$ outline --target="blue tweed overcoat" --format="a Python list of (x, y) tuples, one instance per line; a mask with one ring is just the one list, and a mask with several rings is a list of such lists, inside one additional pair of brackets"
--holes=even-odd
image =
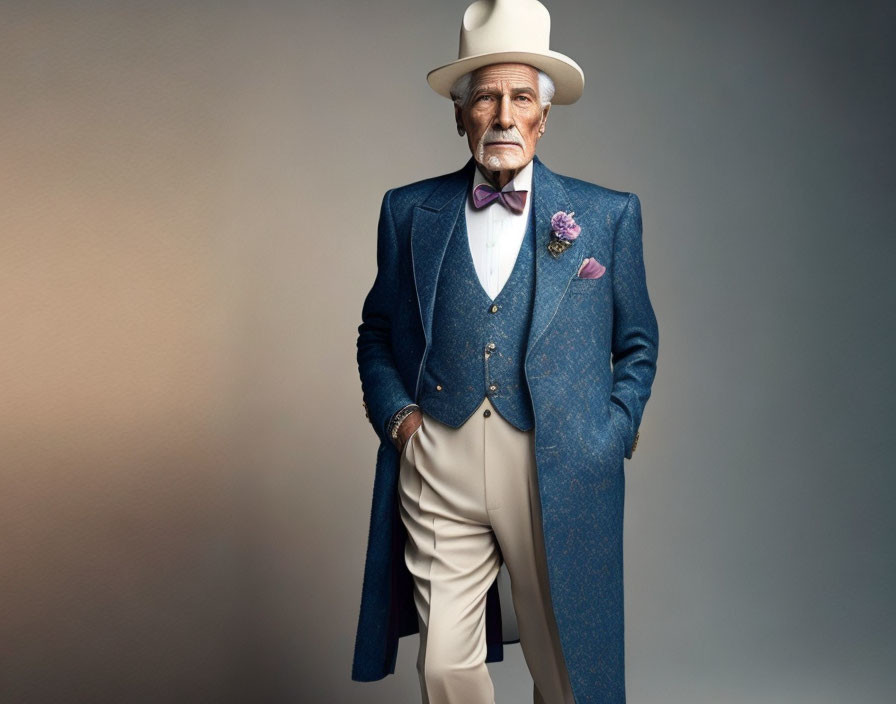
[[(524, 365), (535, 418), (535, 451), (552, 603), (576, 704), (622, 704), (625, 700), (623, 566), (624, 458), (630, 458), (656, 371), (659, 330), (646, 285), (639, 197), (554, 173), (534, 157), (532, 194), (536, 232), (535, 296)], [(475, 164), (472, 157), (461, 170), (389, 190), (383, 198), (378, 227), (377, 276), (363, 306), (358, 342), (358, 361), (365, 407), (379, 440), (362, 592), (351, 679), (370, 682), (394, 673), (399, 637), (419, 632), (410, 577), (403, 556), (406, 533), (398, 512), (397, 485), (399, 455), (386, 434), (387, 422), (398, 409), (419, 399), (421, 374), (432, 337), (435, 290), (446, 245), (470, 190)], [(551, 216), (558, 211), (573, 212), (582, 232), (571, 247), (555, 259), (547, 250)], [(503, 660), (503, 639), (497, 580), (488, 592), (486, 611), (487, 661)], [(586, 257), (595, 257), (607, 270), (599, 279), (579, 279), (576, 272)]]

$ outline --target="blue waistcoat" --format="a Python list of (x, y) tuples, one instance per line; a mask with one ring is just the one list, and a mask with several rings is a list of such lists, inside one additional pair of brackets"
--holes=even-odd
[[(534, 425), (532, 406), (524, 369), (525, 346), (531, 318), (534, 289), (534, 209), (530, 209), (528, 224), (512, 273), (493, 301), (479, 282), (470, 251), (465, 217), (462, 211), (450, 238), (440, 272), (433, 315), (432, 346), (424, 367), (419, 404), (423, 411), (449, 426), (458, 427), (467, 420), (487, 395), (500, 415), (520, 430), (531, 430)], [(488, 207), (504, 207), (498, 203)]]

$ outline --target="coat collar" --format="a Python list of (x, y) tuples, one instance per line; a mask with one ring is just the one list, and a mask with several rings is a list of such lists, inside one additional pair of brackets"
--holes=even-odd
[[(411, 253), (420, 314), (427, 344), (432, 341), (432, 322), (437, 282), (449, 239), (459, 217), (463, 217), (467, 193), (472, 185), (475, 163), (472, 156), (462, 169), (445, 176), (427, 198), (414, 208), (411, 229)], [(527, 342), (527, 356), (554, 317), (567, 286), (577, 271), (582, 259), (575, 250), (582, 249), (580, 240), (586, 238), (584, 230), (571, 249), (555, 258), (547, 250), (550, 233), (550, 217), (559, 210), (574, 211), (560, 178), (550, 170), (535, 156), (533, 160), (532, 192), (535, 228), (535, 287), (532, 319)]]

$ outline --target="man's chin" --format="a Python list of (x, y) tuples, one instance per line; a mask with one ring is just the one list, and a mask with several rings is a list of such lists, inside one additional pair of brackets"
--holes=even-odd
[(485, 153), (482, 158), (477, 160), (484, 169), (491, 171), (506, 171), (518, 169), (525, 165), (526, 161), (521, 158), (508, 158), (505, 156)]

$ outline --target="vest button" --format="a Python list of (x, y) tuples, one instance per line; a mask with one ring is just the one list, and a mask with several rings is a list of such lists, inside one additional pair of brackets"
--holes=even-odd
[(484, 410), (483, 416), (487, 418), (490, 417), (491, 413), (492, 412), (488, 409)]
[(496, 344), (494, 342), (490, 342), (489, 344), (488, 342), (488, 349), (493, 350), (496, 348)]
[(436, 391), (442, 391), (443, 388), (442, 385), (438, 384), (440, 385), (436, 385)]
[(489, 390), (493, 392), (497, 391), (497, 387), (498, 388), (496, 384), (492, 384), (489, 386)]
[(494, 304), (490, 307), (490, 311), (491, 313), (495, 313), (497, 312), (499, 308), (498, 305)]

